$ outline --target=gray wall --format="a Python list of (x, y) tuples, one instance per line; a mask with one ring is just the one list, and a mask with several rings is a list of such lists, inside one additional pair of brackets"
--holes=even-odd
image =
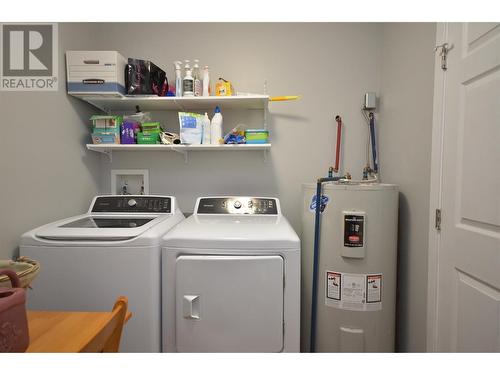
[[(149, 58), (167, 71), (168, 77), (174, 77), (173, 60), (200, 58), (201, 64), (210, 65), (212, 80), (221, 76), (233, 81), (237, 91), (261, 93), (266, 79), (269, 95), (302, 95), (302, 99), (295, 102), (270, 104), (270, 125), (272, 148), (265, 164), (261, 153), (248, 152), (240, 153), (209, 152), (191, 153), (188, 164), (184, 164), (182, 157), (174, 153), (114, 153), (112, 164), (103, 159), (102, 192), (109, 192), (109, 174), (111, 168), (149, 168), (151, 191), (155, 193), (174, 193), (179, 199), (183, 211), (192, 211), (196, 197), (205, 194), (225, 194), (276, 195), (280, 197), (283, 210), (296, 230), (300, 233), (301, 197), (301, 183), (314, 181), (319, 176), (326, 175), (329, 166), (334, 163), (335, 115), (340, 114), (345, 120), (344, 165), (355, 177), (360, 177), (363, 164), (366, 129), (359, 110), (365, 91), (379, 91), (381, 66), (380, 61), (381, 26), (376, 24), (331, 23), (327, 24), (113, 24), (99, 25), (95, 28), (100, 36), (96, 42), (99, 49), (115, 49), (128, 57)], [(223, 112), (225, 131), (241, 120), (251, 127), (262, 127), (258, 114), (242, 111), (235, 113)], [(170, 130), (178, 131), (178, 121), (174, 114), (169, 117), (155, 114)]]
[(99, 159), (96, 155), (86, 152), (83, 145), (88, 142), (88, 127), (86, 123), (89, 116), (93, 111), (80, 101), (67, 96), (65, 85), (65, 68), (64, 51), (69, 48), (80, 49), (92, 48), (95, 39), (91, 29), (84, 25), (74, 24), (59, 24), (59, 92), (0, 92), (0, 119), (2, 126), (2, 134), (0, 138), (0, 179), (2, 187), (0, 198), (0, 260), (16, 256), (19, 236), (24, 232), (42, 224), (82, 212), (87, 209), (91, 197), (97, 193), (100, 167)]
[(435, 24), (426, 23), (406, 24), (384, 24), (382, 31), (382, 76), (379, 124), (379, 136), (381, 172), (384, 181), (395, 183), (400, 186), (398, 283), (398, 327), (397, 348), (401, 351), (425, 351), (426, 334), (428, 222), (430, 183), (430, 166), (434, 63)]

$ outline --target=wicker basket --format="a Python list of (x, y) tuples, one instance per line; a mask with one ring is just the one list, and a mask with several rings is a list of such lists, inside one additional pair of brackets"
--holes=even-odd
[[(34, 278), (36, 277), (40, 269), (40, 264), (35, 260), (25, 257), (19, 257), (16, 261), (10, 260), (0, 260), (0, 269), (5, 268), (15, 271), (19, 278), (21, 282), (21, 287), (25, 288), (29, 287)], [(10, 280), (7, 276), (3, 275), (0, 278), (0, 287), (5, 287), (10, 288), (11, 286)]]

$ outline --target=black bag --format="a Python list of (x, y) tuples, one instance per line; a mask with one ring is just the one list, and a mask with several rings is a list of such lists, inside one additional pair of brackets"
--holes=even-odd
[(125, 70), (125, 82), (128, 95), (152, 95), (165, 96), (168, 90), (168, 83), (165, 71), (161, 69), (149, 60), (144, 60), (129, 58)]

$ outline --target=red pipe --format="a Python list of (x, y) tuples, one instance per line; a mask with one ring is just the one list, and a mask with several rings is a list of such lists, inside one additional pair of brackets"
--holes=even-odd
[(334, 172), (338, 174), (339, 169), (340, 157), (341, 137), (341, 133), (342, 121), (341, 117), (337, 115), (335, 119), (337, 122), (337, 135), (336, 150), (336, 154)]

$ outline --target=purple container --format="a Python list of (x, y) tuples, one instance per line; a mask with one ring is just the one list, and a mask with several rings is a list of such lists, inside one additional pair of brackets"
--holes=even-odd
[(136, 124), (132, 122), (124, 122), (121, 126), (121, 131), (120, 136), (121, 144), (134, 144), (136, 143), (135, 136), (135, 129), (137, 124)]

